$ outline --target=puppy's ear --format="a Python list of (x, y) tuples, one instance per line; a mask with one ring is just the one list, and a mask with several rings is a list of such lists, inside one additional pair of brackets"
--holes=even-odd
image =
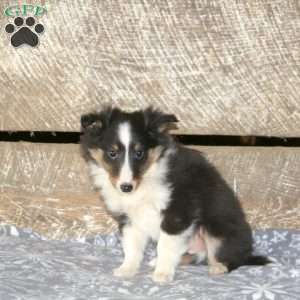
[(109, 124), (112, 112), (112, 108), (110, 107), (106, 107), (106, 108), (99, 112), (94, 112), (82, 115), (81, 118), (81, 131), (83, 132), (87, 132), (91, 134), (100, 134)]
[(173, 114), (166, 114), (158, 110), (154, 109), (152, 108), (154, 107), (148, 107), (144, 112), (144, 116), (146, 128), (150, 131), (153, 132), (165, 133), (172, 129), (176, 129), (177, 127), (175, 123), (179, 121), (178, 120), (177, 117)]
[(82, 131), (85, 131), (89, 129), (96, 128), (98, 127), (100, 130), (103, 126), (103, 123), (101, 117), (100, 119), (100, 114), (96, 113), (89, 113), (81, 116), (81, 125)]

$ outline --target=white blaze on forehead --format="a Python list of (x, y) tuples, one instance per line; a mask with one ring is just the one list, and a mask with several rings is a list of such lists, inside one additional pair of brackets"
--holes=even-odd
[(129, 149), (131, 141), (131, 134), (130, 127), (129, 123), (121, 123), (118, 129), (118, 133), (120, 141), (124, 147), (125, 149), (125, 156), (123, 164), (120, 171), (119, 180), (119, 184), (126, 183), (131, 183), (133, 178), (132, 169), (131, 171), (129, 160)]

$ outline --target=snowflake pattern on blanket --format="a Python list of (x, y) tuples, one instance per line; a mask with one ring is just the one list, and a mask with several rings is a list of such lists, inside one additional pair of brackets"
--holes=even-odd
[(155, 255), (155, 248), (152, 243), (147, 249), (143, 265), (139, 273), (132, 280), (123, 280), (112, 276), (112, 270), (122, 262), (122, 253), (118, 235), (96, 236), (92, 238), (84, 238), (79, 241), (58, 241), (48, 240), (29, 230), (20, 230), (12, 226), (0, 226), (0, 299), (11, 300), (42, 300), (46, 299), (67, 300), (86, 300), (133, 299), (190, 300), (195, 299), (199, 300), (222, 299), (256, 300), (261, 299), (275, 300), (279, 299), (286, 300), (300, 299), (300, 231), (282, 230), (274, 230), (258, 231), (254, 232), (256, 252), (270, 256), (276, 261), (272, 264), (264, 267), (242, 267), (226, 275), (213, 277), (209, 276), (206, 265), (184, 266), (178, 268), (174, 281), (165, 285), (154, 284), (151, 278), (152, 269), (147, 264)]

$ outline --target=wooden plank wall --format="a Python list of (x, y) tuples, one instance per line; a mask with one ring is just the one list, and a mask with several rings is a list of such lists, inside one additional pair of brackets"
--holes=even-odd
[[(15, 49), (9, 43), (9, 37), (4, 31), (0, 36), (0, 131), (79, 131), (79, 119), (81, 114), (109, 103), (130, 110), (152, 105), (176, 114), (180, 120), (178, 133), (218, 135), (300, 137), (300, 6), (298, 1), (280, 0), (228, 0), (224, 1), (176, 0), (119, 0), (109, 1), (87, 0), (60, 0), (42, 1), (28, 0), (27, 3), (45, 4), (49, 12), (37, 20), (45, 26), (45, 31), (40, 37), (40, 46), (34, 49), (26, 46)], [(14, 143), (0, 143), (0, 222), (31, 228), (51, 238), (75, 238), (115, 230), (115, 225), (90, 187), (84, 165), (78, 153), (78, 145)], [(254, 228), (300, 228), (299, 210), (300, 206), (300, 148), (221, 147), (205, 147), (201, 149), (216, 166), (239, 196)], [(0, 14), (0, 30), (13, 19)], [(16, 4), (15, 0), (2, 0), (0, 4), (1, 13), (7, 5)]]
[[(79, 154), (78, 145), (15, 143), (0, 143), (0, 190), (0, 222), (12, 224), (25, 228), (31, 228), (44, 235), (54, 239), (76, 238), (114, 231), (117, 226), (105, 212), (102, 202), (90, 186), (85, 165)], [(253, 228), (300, 228), (300, 149), (294, 148), (225, 147), (197, 147), (218, 169), (230, 186), (234, 189), (241, 201)]]
[[(177, 114), (181, 121), (180, 131), (185, 133), (204, 134), (256, 135), (277, 136), (300, 136), (300, 37), (300, 7), (298, 1), (280, 0), (207, 1), (193, 0), (186, 1), (172, 0), (131, 0), (100, 1), (94, 0), (52, 0), (44, 1), (49, 13), (39, 19), (46, 29), (38, 48), (22, 47), (16, 50), (9, 45), (9, 37), (4, 33), (0, 35), (0, 130), (16, 130), (79, 131), (78, 119), (81, 114), (104, 103), (110, 103), (131, 109), (152, 104)], [(0, 4), (0, 12), (9, 4), (16, 4), (14, 0), (2, 0)], [(0, 29), (11, 20), (0, 14)], [(41, 1), (28, 1), (35, 4)]]

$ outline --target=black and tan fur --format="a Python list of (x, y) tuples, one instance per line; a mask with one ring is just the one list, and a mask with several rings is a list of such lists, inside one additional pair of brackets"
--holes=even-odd
[(243, 265), (262, 265), (268, 263), (268, 258), (253, 255), (253, 241), (250, 227), (246, 220), (238, 199), (214, 167), (197, 151), (186, 148), (176, 142), (169, 133), (169, 129), (177, 120), (175, 116), (150, 108), (129, 113), (113, 108), (107, 108), (101, 111), (84, 115), (81, 119), (82, 131), (81, 143), (83, 155), (90, 168), (90, 174), (95, 185), (99, 189), (108, 210), (120, 223), (123, 235), (124, 263), (114, 271), (115, 276), (132, 277), (138, 270), (146, 244), (151, 239), (157, 241), (157, 257), (153, 279), (159, 282), (165, 282), (173, 279), (176, 268), (184, 254), (189, 251), (189, 243), (200, 231), (211, 274), (225, 273)]

